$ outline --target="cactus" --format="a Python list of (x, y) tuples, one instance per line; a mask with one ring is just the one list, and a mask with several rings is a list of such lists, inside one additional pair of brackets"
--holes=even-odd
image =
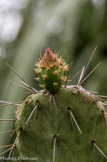
[[(33, 92), (24, 102), (18, 105), (16, 113), (16, 119), (14, 125), (16, 132), (16, 137), (9, 154), (9, 158), (16, 155), (15, 148), (21, 157), (35, 158), (35, 161), (42, 162), (97, 162), (103, 162), (107, 161), (106, 152), (107, 154), (107, 115), (105, 106), (107, 102), (102, 102), (101, 96), (95, 95), (94, 92), (88, 91), (83, 88), (80, 83), (76, 85), (67, 86), (65, 83), (67, 82), (67, 76), (68, 66), (63, 59), (52, 53), (49, 47), (43, 57), (35, 64), (36, 68), (35, 69), (38, 81), (43, 90), (37, 91), (29, 85), (28, 86)], [(25, 162), (33, 160), (27, 159), (26, 158)]]

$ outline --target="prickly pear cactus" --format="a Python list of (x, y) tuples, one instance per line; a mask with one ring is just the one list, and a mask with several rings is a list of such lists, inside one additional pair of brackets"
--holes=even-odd
[(38, 81), (43, 90), (35, 92), (26, 99), (24, 103), (20, 104), (17, 108), (16, 115), (15, 128), (17, 135), (14, 143), (10, 153), (9, 152), (9, 157), (12, 156), (12, 151), (16, 148), (18, 152), (21, 157), (27, 157), (30, 159), (24, 162), (31, 161), (30, 158), (35, 158), (35, 161), (40, 162), (96, 162), (106, 162), (107, 160), (106, 153), (107, 155), (107, 114), (104, 105), (99, 96), (96, 95), (92, 92), (87, 91), (78, 85), (64, 86), (67, 79), (66, 74), (68, 67), (62, 59), (57, 57), (57, 55), (53, 54), (51, 50), (47, 48), (46, 52), (36, 64), (36, 69), (35, 69)]

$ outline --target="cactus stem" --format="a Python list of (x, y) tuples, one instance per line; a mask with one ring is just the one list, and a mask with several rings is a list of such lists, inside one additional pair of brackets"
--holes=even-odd
[(107, 157), (100, 148), (99, 148), (94, 140), (92, 140), (91, 143), (99, 152), (103, 155), (106, 160), (107, 158)]
[(8, 145), (0, 146), (0, 149), (13, 146), (13, 144)]
[(74, 122), (77, 128), (81, 135), (82, 133), (82, 132), (74, 116), (71, 110), (71, 107), (68, 107), (68, 112), (69, 110), (70, 115)]
[(19, 131), (17, 130), (8, 130), (10, 131), (1, 132), (0, 135), (3, 134), (14, 132)]
[(11, 150), (11, 148), (10, 148), (6, 150), (1, 153), (0, 156)]
[(36, 105), (29, 116), (26, 122), (27, 125), (32, 116), (35, 111), (37, 111), (37, 105)]
[(20, 132), (19, 132), (11, 148), (8, 156), (8, 160), (10, 158), (14, 148), (16, 145), (18, 138), (20, 134)]
[(0, 121), (15, 121), (15, 119), (0, 119)]
[(55, 157), (56, 147), (57, 135), (54, 135), (54, 142), (53, 155), (53, 162), (55, 162)]
[(7, 64), (7, 66), (20, 78), (26, 85), (27, 83), (27, 86), (31, 89), (33, 93), (37, 93), (38, 91), (31, 86), (18, 74), (11, 66)]

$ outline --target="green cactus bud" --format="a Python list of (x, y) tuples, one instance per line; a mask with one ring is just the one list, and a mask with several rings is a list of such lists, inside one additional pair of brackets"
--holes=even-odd
[(42, 58), (41, 56), (41, 59), (35, 64), (36, 68), (35, 70), (37, 75), (38, 75), (38, 79), (37, 79), (39, 82), (41, 87), (45, 89), (51, 93), (53, 94), (59, 92), (59, 91), (61, 88), (64, 82), (66, 82), (66, 71), (68, 70), (68, 66), (66, 64), (62, 59), (63, 58), (58, 58), (57, 55), (53, 54), (51, 50), (48, 48), (46, 51), (46, 52)]

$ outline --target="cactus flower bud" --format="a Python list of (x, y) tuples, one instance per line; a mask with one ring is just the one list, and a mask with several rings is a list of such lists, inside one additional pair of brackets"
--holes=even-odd
[[(48, 48), (43, 56), (39, 61), (35, 64), (36, 68), (35, 70), (37, 75), (39, 79), (38, 80), (40, 84), (40, 85), (44, 85), (45, 89), (51, 93), (54, 94), (58, 92), (61, 88), (64, 82), (66, 82), (66, 71), (68, 70), (68, 67), (64, 61), (60, 56), (60, 58), (55, 54)], [(61, 78), (65, 78), (65, 79), (61, 79)]]

